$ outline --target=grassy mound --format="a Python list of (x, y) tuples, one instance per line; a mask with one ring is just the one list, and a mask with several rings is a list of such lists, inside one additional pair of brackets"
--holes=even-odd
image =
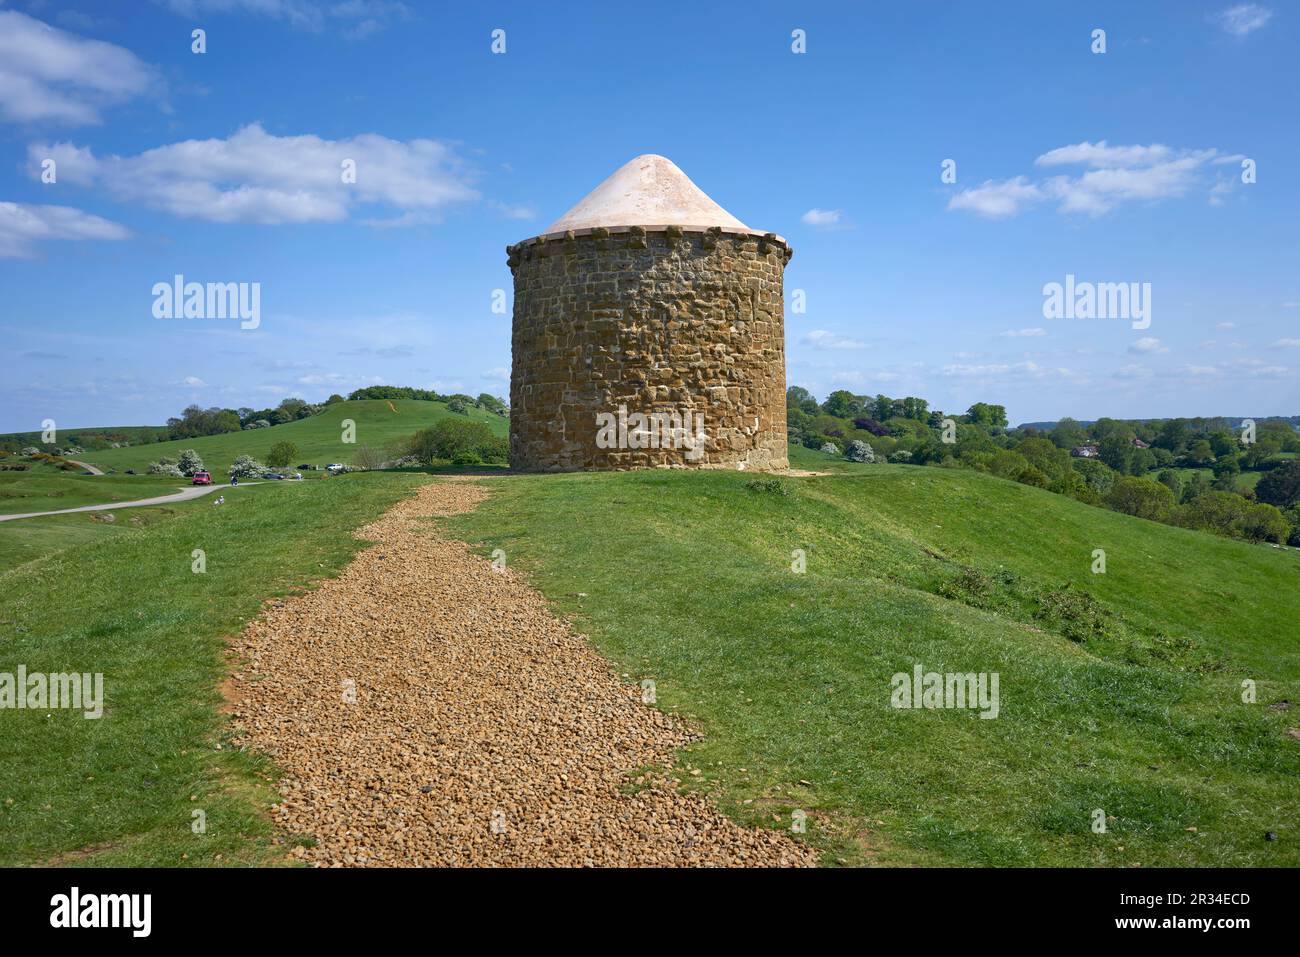
[[(505, 553), (634, 680), (654, 679), (660, 705), (693, 716), (707, 734), (688, 759), (704, 773), (692, 780), (719, 793), (724, 807), (741, 819), (785, 827), (794, 808), (810, 812), (810, 831), (836, 859), (979, 865), (1296, 865), (1300, 860), (1294, 798), (1300, 783), (1300, 744), (1285, 733), (1300, 720), (1279, 703), (1300, 698), (1300, 648), (1294, 625), (1300, 602), (1300, 554), (1153, 524), (973, 472), (900, 466), (838, 467), (831, 477), (769, 479), (730, 473), (640, 473), (493, 479), (494, 499), (451, 524), (454, 533)], [(891, 709), (891, 677), (920, 663), (927, 672), (1000, 674), (1000, 714), (984, 721), (975, 710)], [(1242, 703), (1242, 680), (1257, 682), (1258, 704)], [(1106, 551), (1106, 574), (1092, 574), (1095, 549)], [(1091, 830), (1098, 808), (1107, 816), (1107, 833)], [(792, 572), (796, 548), (804, 551), (806, 572)]]

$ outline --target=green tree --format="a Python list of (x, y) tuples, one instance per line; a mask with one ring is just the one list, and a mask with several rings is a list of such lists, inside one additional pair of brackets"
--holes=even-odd
[(1058, 448), (1071, 449), (1087, 443), (1088, 437), (1086, 430), (1073, 418), (1066, 417), (1059, 420), (1054, 428), (1050, 431), (1049, 436), (1051, 440)]
[(840, 418), (851, 418), (859, 414), (862, 410), (862, 401), (847, 390), (836, 390), (830, 394), (823, 404), (822, 409), (826, 414)]
[(1110, 434), (1100, 443), (1100, 460), (1115, 471), (1125, 474), (1130, 474), (1130, 467), (1135, 449), (1131, 442), (1128, 438), (1118, 434)]
[(277, 442), (271, 446), (266, 458), (267, 464), (273, 467), (280, 468), (288, 466), (298, 454), (298, 447), (292, 442), (286, 440)]
[(970, 422), (987, 429), (1006, 429), (1008, 422), (1005, 407), (981, 402), (977, 402), (967, 410), (966, 415)]
[(1288, 461), (1264, 474), (1256, 486), (1256, 497), (1259, 502), (1268, 504), (1281, 508), (1288, 508), (1300, 504), (1300, 459)]
[(1105, 499), (1107, 505), (1114, 510), (1130, 515), (1155, 521), (1165, 521), (1171, 513), (1175, 504), (1173, 493), (1165, 486), (1153, 480), (1131, 476), (1123, 476), (1117, 480)]

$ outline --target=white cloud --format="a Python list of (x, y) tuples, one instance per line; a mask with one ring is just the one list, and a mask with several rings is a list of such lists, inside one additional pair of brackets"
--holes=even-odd
[(1300, 338), (1281, 338), (1273, 345), (1276, 347), (1290, 348), (1291, 347), (1300, 347)]
[(182, 385), (190, 387), (201, 387), (206, 386), (207, 383), (201, 378), (193, 376), (186, 376), (181, 383)]
[(1095, 168), (1114, 168), (1151, 165), (1165, 160), (1171, 152), (1169, 147), (1159, 144), (1148, 146), (1109, 146), (1104, 139), (1096, 143), (1084, 142), (1054, 149), (1036, 158), (1035, 165), (1044, 166), (1071, 165), (1086, 165)]
[(29, 258), (35, 254), (34, 244), (48, 240), (81, 240), (85, 239), (122, 240), (129, 238), (131, 234), (124, 226), (71, 207), (0, 202), (0, 258)]
[[(95, 157), (91, 150), (66, 143), (28, 147), (29, 173), (39, 176), (41, 158), (57, 157), (61, 175), (76, 183), (100, 183), (117, 199), (147, 205), (182, 217), (221, 222), (285, 223), (344, 220), (356, 204), (380, 204), (414, 215), (427, 215), (448, 205), (479, 198), (471, 184), (475, 175), (448, 145), (427, 138), (401, 142), (370, 133), (346, 139), (326, 140), (314, 135), (275, 136), (254, 123), (223, 139), (189, 140), (152, 149), (134, 156)], [(344, 161), (355, 162), (356, 183), (343, 183)]]
[(510, 370), (505, 367), (495, 367), (485, 371), (481, 374), (481, 378), (494, 381), (509, 381), (510, 377)]
[(1295, 308), (1300, 307), (1300, 301), (1288, 301), (1281, 303), (1282, 308)]
[(72, 125), (99, 124), (101, 109), (143, 94), (159, 82), (156, 71), (124, 48), (106, 42), (82, 38), (15, 11), (0, 11), (0, 119), (16, 122), (54, 122)]
[(867, 346), (865, 342), (833, 333), (827, 330), (813, 330), (802, 337), (802, 343), (818, 349), (861, 349)]
[(951, 210), (964, 210), (990, 218), (1003, 218), (1016, 215), (1023, 206), (1040, 201), (1044, 197), (1041, 189), (1021, 175), (1003, 182), (986, 181), (978, 187), (962, 190), (950, 198), (947, 208)]
[(1228, 33), (1234, 36), (1243, 37), (1267, 24), (1272, 16), (1272, 10), (1255, 3), (1242, 3), (1227, 8), (1218, 14), (1216, 18), (1220, 26)]
[(227, 13), (245, 13), (283, 21), (297, 29), (316, 32), (333, 23), (342, 25), (348, 35), (358, 38), (377, 32), (396, 20), (409, 19), (410, 9), (398, 0), (342, 0), (330, 3), (320, 3), (315, 0), (156, 0), (182, 16), (195, 18)]
[(1043, 328), (1036, 327), (1016, 330), (1007, 330), (999, 334), (999, 337), (1017, 338), (1022, 337), (1038, 337), (1047, 335), (1047, 331)]
[(1182, 196), (1202, 186), (1213, 193), (1213, 189), (1203, 183), (1202, 168), (1222, 157), (1216, 149), (1175, 150), (1161, 144), (1121, 146), (1111, 146), (1104, 140), (1094, 143), (1084, 142), (1055, 149), (1036, 157), (1035, 164), (1042, 167), (1074, 165), (1088, 168), (1077, 176), (1059, 175), (1035, 182), (1022, 175), (1003, 181), (987, 181), (979, 186), (959, 192), (949, 200), (948, 209), (964, 210), (994, 219), (1017, 215), (1027, 206), (1046, 200), (1057, 200), (1060, 213), (1080, 212), (1093, 216), (1101, 216), (1127, 201), (1154, 201)]
[(1121, 367), (1116, 373), (1119, 378), (1131, 379), (1148, 378), (1152, 376), (1152, 371), (1148, 368), (1139, 364), (1128, 364)]
[(1235, 322), (1225, 321), (1216, 324), (1215, 328), (1218, 330), (1230, 330), (1236, 327)]
[(829, 228), (844, 225), (842, 210), (825, 210), (813, 208), (802, 215), (801, 220), (805, 225), (822, 228)]
[(1135, 353), (1155, 354), (1156, 353), (1166, 353), (1169, 351), (1167, 347), (1163, 347), (1160, 340), (1154, 337), (1142, 337), (1129, 346), (1129, 351)]

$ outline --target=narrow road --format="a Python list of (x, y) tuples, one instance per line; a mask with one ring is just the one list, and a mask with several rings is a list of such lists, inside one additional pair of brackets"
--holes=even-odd
[(75, 465), (79, 466), (88, 472), (92, 475), (101, 475), (106, 474), (100, 469), (87, 463), (76, 460), (68, 459), (68, 461)]
[(227, 490), (248, 485), (262, 484), (257, 482), (246, 482), (237, 487), (228, 485), (192, 486), (186, 487), (173, 494), (152, 497), (133, 501), (83, 506), (64, 509), (40, 512), (0, 515), (0, 522), (26, 518), (91, 511), (106, 511), (126, 508), (168, 504), (189, 500), (220, 490)]
[(582, 636), (550, 612), (546, 599), (508, 568), (496, 569), (462, 542), (442, 536), (428, 518), (471, 510), (487, 495), (481, 486), (460, 480), (431, 483), (355, 534), (370, 542), (340, 574), (301, 594), (270, 602), (235, 645), (241, 661), (226, 688), (238, 744), (264, 750), (283, 773), (274, 818), (287, 837), (312, 836), (310, 848), (287, 842), (293, 857), (317, 866), (814, 866), (818, 853), (786, 832), (736, 825), (703, 793), (678, 789), (673, 770), (676, 750), (695, 737), (682, 721), (642, 702), (641, 689), (622, 680)]

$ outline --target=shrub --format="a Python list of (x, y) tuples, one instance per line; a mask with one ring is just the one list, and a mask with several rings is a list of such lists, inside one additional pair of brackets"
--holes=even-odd
[(819, 451), (826, 454), (835, 455), (839, 455), (839, 448), (835, 443), (827, 441), (821, 445)]
[(408, 454), (414, 455), (422, 464), (430, 464), (435, 460), (454, 460), (465, 452), (472, 452), (479, 456), (481, 462), (500, 462), (506, 459), (508, 452), (508, 441), (496, 436), (484, 422), (445, 418), (436, 422), (434, 426), (416, 433), (411, 439)]
[(463, 397), (457, 395), (450, 398), (447, 403), (448, 410), (458, 414), (467, 414), (469, 405)]
[(298, 450), (295, 444), (289, 441), (281, 441), (272, 445), (268, 453), (267, 464), (274, 467), (284, 467), (289, 465), (298, 454)]
[(1241, 524), (1241, 535), (1251, 541), (1266, 541), (1278, 543), (1287, 542), (1290, 531), (1289, 524), (1279, 509), (1270, 504), (1250, 504)]
[(888, 455), (888, 461), (892, 463), (909, 463), (912, 459), (912, 453), (904, 449), (900, 449), (893, 452)]
[(767, 478), (765, 479), (753, 479), (746, 482), (744, 486), (747, 490), (775, 494), (785, 497), (789, 496), (790, 490), (786, 484), (775, 478)]
[(1016, 481), (1020, 483), (1039, 488), (1047, 488), (1049, 484), (1048, 476), (1034, 466), (1028, 466), (1017, 476)]
[(1070, 640), (1082, 643), (1091, 638), (1103, 638), (1111, 635), (1112, 625), (1108, 609), (1086, 592), (1074, 589), (1068, 584), (1040, 594), (1037, 599), (1038, 606), (1033, 617), (1053, 627)]
[(266, 467), (247, 455), (241, 455), (235, 459), (229, 469), (229, 475), (233, 478), (256, 478), (268, 471)]
[(179, 469), (182, 474), (186, 476), (191, 477), (197, 472), (204, 470), (204, 463), (195, 449), (188, 449), (181, 452), (178, 464)]
[(174, 459), (164, 457), (148, 465), (148, 474), (157, 475), (163, 475), (177, 477), (186, 477)]
[(460, 466), (475, 466), (483, 464), (483, 460), (477, 451), (467, 450), (459, 453), (453, 458), (453, 465)]
[(845, 457), (851, 461), (863, 463), (871, 463), (875, 461), (875, 455), (871, 445), (863, 441), (857, 440), (850, 442), (845, 451)]

